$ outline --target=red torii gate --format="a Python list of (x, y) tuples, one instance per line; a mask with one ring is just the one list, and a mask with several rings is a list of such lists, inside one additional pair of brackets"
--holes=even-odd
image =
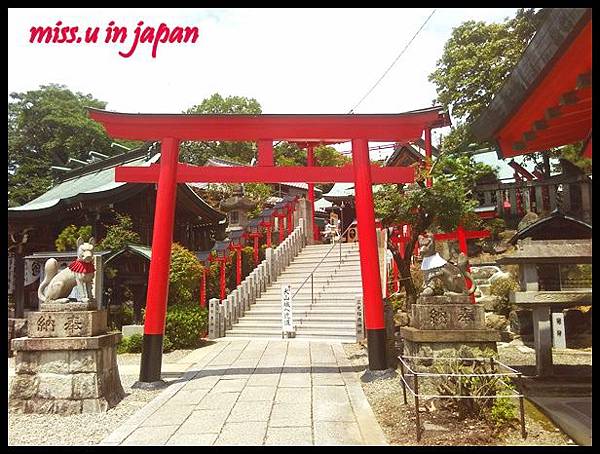
[[(103, 124), (109, 136), (134, 140), (161, 140), (161, 163), (143, 167), (120, 166), (115, 169), (115, 181), (123, 182), (158, 183), (147, 296), (143, 346), (139, 382), (154, 382), (161, 380), (162, 343), (165, 324), (169, 273), (177, 183), (190, 182), (251, 182), (278, 183), (304, 181), (308, 183), (355, 182), (357, 223), (362, 227), (358, 230), (365, 320), (369, 350), (369, 370), (386, 370), (384, 317), (375, 225), (372, 183), (405, 183), (415, 181), (413, 168), (372, 166), (370, 162), (368, 140), (385, 142), (413, 140), (421, 136), (425, 129), (450, 125), (449, 117), (438, 106), (399, 114), (293, 115), (199, 115), (177, 114), (130, 114), (110, 112), (89, 108), (91, 118)], [(258, 167), (207, 167), (178, 163), (179, 143), (185, 140), (210, 141), (258, 141)], [(342, 167), (278, 167), (274, 165), (273, 140), (300, 142), (320, 140), (352, 143), (353, 164)]]

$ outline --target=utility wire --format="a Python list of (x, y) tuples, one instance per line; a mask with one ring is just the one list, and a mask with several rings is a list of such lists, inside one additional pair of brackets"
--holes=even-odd
[(376, 87), (392, 68), (397, 62), (410, 45), (412, 42), (421, 31), (433, 15), (437, 9), (434, 9), (414, 35), (395, 59), (392, 63), (385, 71), (382, 75), (369, 90), (360, 100), (349, 112), (351, 115), (354, 111), (364, 100)]

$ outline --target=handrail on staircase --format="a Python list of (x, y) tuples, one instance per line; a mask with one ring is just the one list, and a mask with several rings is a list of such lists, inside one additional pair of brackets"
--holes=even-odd
[[(324, 260), (335, 247), (335, 240), (332, 246), (313, 269), (311, 272), (296, 290), (293, 294), (292, 299), (296, 295), (305, 284), (310, 277), (311, 283), (311, 305), (314, 304), (314, 273)], [(349, 229), (354, 226), (354, 220), (345, 230), (339, 237), (339, 262), (338, 267), (341, 267), (342, 258), (341, 251), (342, 239)]]

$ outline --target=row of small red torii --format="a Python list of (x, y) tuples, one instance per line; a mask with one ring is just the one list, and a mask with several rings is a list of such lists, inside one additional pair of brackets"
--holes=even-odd
[[(285, 183), (303, 181), (309, 184), (339, 182), (354, 182), (363, 296), (364, 317), (368, 344), (369, 370), (383, 370), (387, 368), (384, 316), (376, 233), (372, 184), (411, 183), (415, 178), (414, 168), (400, 167), (380, 167), (372, 165), (369, 158), (369, 142), (394, 142), (416, 140), (425, 132), (426, 156), (431, 159), (431, 129), (450, 125), (449, 116), (438, 106), (397, 114), (295, 115), (199, 115), (177, 114), (126, 114), (89, 109), (90, 116), (105, 127), (109, 136), (126, 139), (161, 142), (161, 163), (143, 167), (120, 166), (115, 169), (115, 181), (122, 182), (157, 183), (157, 191), (152, 243), (152, 256), (149, 271), (140, 377), (140, 382), (161, 381), (162, 345), (165, 325), (174, 216), (177, 184), (186, 182)], [(178, 162), (180, 141), (253, 141), (258, 143), (258, 166), (220, 167), (195, 166)], [(352, 164), (340, 167), (324, 166), (274, 166), (273, 141), (315, 143), (352, 142)]]
[[(203, 271), (201, 279), (200, 305), (202, 308), (206, 307), (206, 285), (208, 270), (207, 264), (212, 261), (220, 264), (220, 299), (224, 299), (226, 295), (226, 289), (225, 268), (229, 258), (227, 254), (228, 250), (233, 251), (236, 258), (236, 285), (240, 286), (242, 271), (242, 250), (244, 247), (243, 240), (249, 239), (253, 239), (253, 258), (255, 266), (258, 266), (259, 252), (259, 248), (258, 243), (261, 236), (260, 227), (265, 227), (266, 245), (269, 249), (272, 245), (272, 229), (274, 226), (273, 218), (278, 218), (278, 224), (279, 242), (281, 243), (286, 237), (292, 233), (293, 221), (293, 214), (297, 201), (297, 197), (293, 197), (276, 210), (270, 209), (264, 210), (262, 215), (258, 215), (263, 219), (254, 228), (250, 227), (240, 235), (230, 239), (228, 247), (221, 252), (217, 251), (214, 255), (209, 251), (207, 251), (206, 257), (199, 257), (203, 265)], [(285, 225), (283, 221), (285, 218)]]

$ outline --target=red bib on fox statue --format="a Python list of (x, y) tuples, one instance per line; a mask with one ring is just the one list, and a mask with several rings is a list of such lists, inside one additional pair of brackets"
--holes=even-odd
[(69, 264), (68, 268), (74, 272), (79, 273), (84, 273), (86, 274), (93, 273), (95, 270), (93, 263), (79, 260), (75, 260)]

